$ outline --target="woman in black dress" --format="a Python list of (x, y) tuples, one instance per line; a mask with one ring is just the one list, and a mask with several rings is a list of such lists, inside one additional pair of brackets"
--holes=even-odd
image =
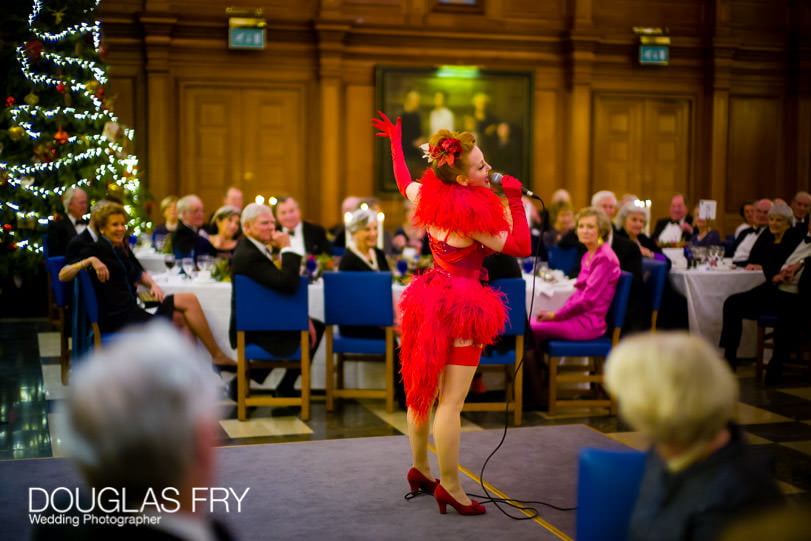
[[(126, 241), (127, 229), (126, 225), (127, 215), (122, 205), (110, 202), (94, 209), (91, 216), (92, 226), (98, 234), (98, 240), (85, 246), (76, 262), (64, 267), (58, 278), (63, 281), (72, 280), (80, 270), (90, 267), (94, 270), (89, 273), (93, 282), (99, 309), (99, 325), (102, 332), (115, 332), (128, 325), (146, 322), (155, 316), (163, 316), (190, 330), (193, 335), (200, 339), (210, 354), (215, 365), (224, 366), (235, 366), (235, 362), (224, 353), (215, 340), (196, 296), (192, 293), (183, 293), (166, 296), (154, 279), (146, 272), (130, 250)], [(154, 298), (160, 303), (155, 314), (151, 314), (138, 305), (136, 289), (139, 284), (146, 287)]]

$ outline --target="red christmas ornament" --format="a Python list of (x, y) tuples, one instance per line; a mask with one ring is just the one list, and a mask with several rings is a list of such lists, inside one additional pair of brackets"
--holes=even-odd
[(3, 229), (6, 231), (11, 231), (12, 229), (12, 225), (10, 224), (3, 224)]
[(26, 52), (32, 60), (38, 61), (41, 57), (41, 54), (44, 49), (44, 46), (41, 41), (37, 40), (31, 40), (25, 43), (25, 48)]
[(100, 86), (96, 92), (95, 95), (98, 99), (102, 99), (103, 98), (105, 94), (104, 87)]
[(105, 58), (108, 53), (108, 49), (106, 45), (103, 44), (98, 47), (97, 52), (101, 60), (104, 60)]
[(64, 94), (66, 90), (66, 89), (65, 85), (61, 82), (60, 81), (55, 87), (58, 92)]
[(58, 130), (54, 136), (54, 140), (59, 144), (63, 144), (67, 142), (69, 137), (68, 133), (60, 126)]
[(5, 101), (6, 107), (11, 107), (15, 105), (16, 103), (16, 99), (12, 96), (8, 96)]

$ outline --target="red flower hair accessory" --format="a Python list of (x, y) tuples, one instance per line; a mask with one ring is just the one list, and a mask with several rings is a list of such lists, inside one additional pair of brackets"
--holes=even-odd
[(462, 151), (462, 147), (461, 143), (458, 139), (450, 137), (446, 137), (437, 145), (431, 145), (427, 144), (422, 146), (424, 152), (424, 156), (428, 161), (432, 160), (436, 162), (436, 167), (440, 167), (445, 164), (447, 164), (452, 167), (454, 166), (456, 159), (460, 157)]

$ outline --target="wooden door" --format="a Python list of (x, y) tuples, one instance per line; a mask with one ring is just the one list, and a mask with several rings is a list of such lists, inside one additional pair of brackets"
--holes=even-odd
[(242, 190), (245, 204), (253, 201), (258, 194), (267, 200), (271, 196), (292, 195), (305, 207), (304, 127), (306, 123), (302, 109), (301, 89), (220, 87), (208, 86), (187, 86), (181, 92), (182, 112), (180, 142), (180, 195), (195, 193), (203, 200), (207, 216), (219, 206), (226, 188), (233, 186)]
[(235, 175), (241, 168), (241, 135), (240, 122), (241, 118), (238, 93), (222, 87), (186, 87), (181, 99), (182, 107), (181, 131), (179, 135), (181, 151), (179, 169), (181, 176), (178, 197), (194, 192), (203, 200), (207, 216), (220, 205), (225, 189), (234, 183)]
[[(267, 200), (270, 196), (289, 195), (295, 197), (306, 213), (305, 188), (303, 158), (305, 150), (304, 137), (304, 120), (301, 113), (301, 94), (297, 89), (246, 90), (242, 95), (244, 131), (244, 149), (242, 153), (242, 165), (241, 178), (235, 180), (244, 192), (245, 200), (252, 201), (256, 195), (263, 195)], [(312, 160), (316, 157), (311, 154), (308, 159)]]
[(668, 215), (670, 199), (674, 193), (683, 193), (689, 197), (689, 149), (691, 104), (689, 99), (628, 96), (601, 94), (595, 97), (594, 116), (592, 178), (592, 192), (607, 189), (614, 191), (620, 199), (627, 192), (652, 201), (652, 221)]

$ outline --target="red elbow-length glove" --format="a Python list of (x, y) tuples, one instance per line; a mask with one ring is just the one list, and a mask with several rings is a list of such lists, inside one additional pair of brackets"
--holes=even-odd
[(512, 218), (513, 226), (512, 231), (507, 237), (502, 252), (507, 255), (518, 257), (527, 257), (531, 255), (531, 239), (527, 219), (522, 200), (522, 184), (515, 178), (508, 175), (504, 175), (502, 181), (502, 189), (507, 197)]
[(373, 118), (372, 122), (375, 127), (381, 131), (375, 135), (382, 137), (388, 137), (390, 140), (391, 151), (394, 173), (397, 185), (400, 192), (404, 197), (407, 197), (406, 190), (408, 186), (413, 182), (404, 157), (402, 143), (402, 136), (401, 119), (397, 118), (396, 124), (392, 123), (388, 117), (382, 112), (377, 111), (381, 118)]

